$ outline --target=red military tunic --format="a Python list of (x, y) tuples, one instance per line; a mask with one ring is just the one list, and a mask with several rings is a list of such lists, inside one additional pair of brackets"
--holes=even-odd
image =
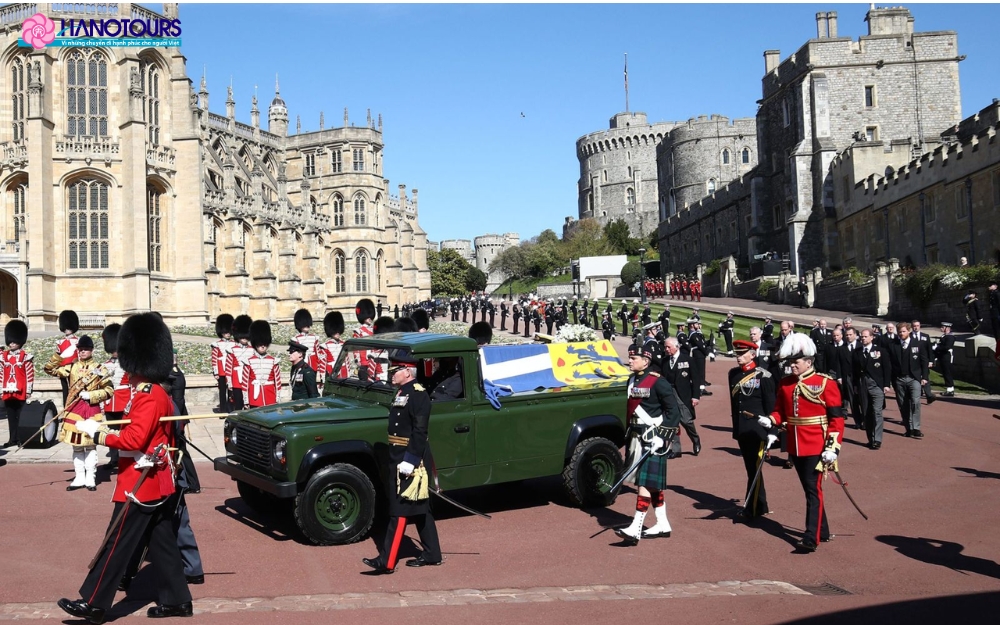
[(211, 344), (211, 365), (213, 374), (217, 377), (229, 377), (231, 372), (227, 363), (231, 350), (236, 343), (230, 339), (221, 339)]
[(306, 347), (307, 351), (304, 359), (313, 370), (318, 372), (320, 362), (317, 347), (319, 343), (319, 337), (311, 333), (300, 333), (294, 336), (293, 340)]
[(317, 371), (319, 377), (319, 381), (323, 381), (326, 376), (330, 376), (342, 378), (347, 378), (349, 374), (346, 362), (341, 366), (340, 371), (334, 374), (334, 367), (341, 353), (343, 342), (333, 338), (330, 338), (317, 347), (317, 352), (319, 356), (320, 367)]
[(281, 388), (281, 379), (278, 359), (268, 354), (262, 355), (255, 353), (247, 359), (243, 369), (243, 379), (246, 385), (247, 407), (258, 407), (276, 404), (278, 400), (278, 393)]
[[(377, 371), (377, 364), (372, 357), (368, 350), (356, 350), (353, 354), (359, 369), (363, 367), (368, 369), (368, 379), (375, 379)], [(366, 324), (362, 324), (353, 331), (352, 338), (366, 338), (374, 335), (374, 331), (373, 326)], [(358, 377), (361, 378), (360, 372)]]
[(22, 349), (16, 351), (4, 350), (0, 364), (2, 368), (2, 399), (7, 400), (11, 399), (25, 401), (32, 392), (34, 380), (34, 372), (33, 355), (29, 354)]
[(131, 387), (129, 383), (129, 377), (127, 373), (123, 371), (118, 362), (117, 358), (111, 358), (104, 363), (104, 367), (111, 372), (111, 380), (114, 386), (112, 396), (103, 402), (102, 407), (103, 412), (108, 413), (120, 413), (124, 411), (131, 396)]
[(840, 389), (836, 381), (826, 375), (817, 373), (811, 369), (799, 377), (794, 375), (786, 376), (779, 382), (775, 407), (770, 418), (778, 425), (785, 424), (787, 433), (787, 447), (789, 454), (797, 456), (819, 456), (825, 449), (839, 452), (844, 432), (844, 419)]
[(244, 368), (247, 361), (251, 355), (255, 353), (251, 346), (237, 343), (232, 346), (227, 358), (226, 373), (230, 380), (230, 388), (236, 391), (241, 391), (247, 388), (245, 383), (244, 374)]
[(63, 366), (73, 363), (78, 357), (77, 343), (79, 339), (74, 335), (67, 335), (57, 343), (57, 351), (62, 359), (61, 366)]
[[(133, 491), (142, 472), (133, 466), (139, 457), (153, 452), (157, 445), (164, 443), (169, 447), (174, 446), (172, 421), (161, 422), (160, 417), (173, 415), (173, 406), (169, 396), (160, 385), (144, 382), (135, 384), (132, 388), (132, 396), (125, 409), (124, 418), (131, 419), (131, 423), (124, 426), (118, 434), (99, 431), (94, 438), (96, 443), (120, 450), (117, 479), (113, 496), (114, 502), (126, 502), (125, 493)], [(141, 502), (154, 502), (172, 494), (175, 490), (172, 467), (169, 461), (164, 464), (157, 464), (151, 468), (135, 496)]]

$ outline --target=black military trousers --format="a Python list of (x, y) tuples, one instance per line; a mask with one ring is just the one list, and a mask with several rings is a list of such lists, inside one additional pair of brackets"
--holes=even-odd
[(802, 485), (806, 498), (806, 513), (805, 530), (802, 540), (815, 544), (829, 539), (830, 534), (828, 526), (822, 488), (823, 472), (815, 470), (821, 459), (821, 455), (805, 456), (789, 455)]
[(219, 399), (220, 411), (223, 413), (227, 413), (231, 412), (231, 408), (229, 394), (228, 379), (224, 376), (219, 376), (218, 381)]
[(9, 430), (9, 436), (8, 441), (19, 444), (22, 442), (19, 439), (18, 430), (21, 412), (25, 402), (17, 399), (8, 399), (3, 401)]
[(422, 558), (426, 561), (431, 563), (442, 562), (442, 556), (435, 521), (429, 508), (425, 513), (409, 517), (396, 516), (390, 517), (383, 547), (380, 553), (380, 560), (388, 569), (394, 569), (398, 563), (399, 549), (405, 531), (405, 527), (408, 522), (415, 525), (423, 548)]
[(514, 317), (513, 322), (513, 326), (512, 333), (516, 334), (520, 331), (519, 330), (518, 328), (520, 319), (518, 317)]
[[(81, 598), (92, 606), (106, 610), (111, 609), (119, 582), (125, 573), (133, 554), (140, 549), (148, 531), (148, 558), (157, 576), (157, 592), (159, 605), (178, 605), (192, 600), (184, 575), (183, 564), (177, 543), (177, 536), (173, 526), (174, 509), (166, 499), (161, 505), (149, 508), (130, 503), (121, 521), (102, 550), (96, 564), (87, 576), (80, 589)], [(124, 503), (115, 503), (112, 521), (116, 518)]]
[(763, 471), (753, 488), (753, 492), (750, 491), (754, 479), (757, 474), (759, 464), (763, 461), (765, 442), (754, 434), (741, 435), (737, 440), (744, 463), (747, 475), (747, 484), (744, 493), (749, 493), (743, 515), (748, 518), (753, 518), (761, 516), (769, 512), (769, 508), (767, 503)]
[(244, 390), (233, 388), (231, 394), (231, 400), (230, 411), (238, 411), (243, 410), (245, 406), (244, 397)]
[(727, 353), (733, 352), (733, 330), (722, 330), (721, 332), (725, 338), (727, 349)]
[(501, 328), (500, 326), (501, 331), (506, 331), (506, 324), (507, 316), (505, 315), (501, 315)]
[(938, 366), (943, 378), (946, 389), (951, 389), (954, 385), (954, 366), (950, 359), (950, 355), (938, 360)]

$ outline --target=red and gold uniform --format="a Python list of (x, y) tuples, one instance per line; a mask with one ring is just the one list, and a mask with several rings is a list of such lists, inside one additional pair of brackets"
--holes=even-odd
[(821, 457), (824, 451), (839, 453), (844, 431), (844, 414), (839, 386), (835, 380), (811, 368), (800, 376), (790, 375), (783, 378), (778, 384), (775, 408), (770, 417), (774, 424), (785, 427), (789, 457), (795, 467), (806, 495), (807, 504), (805, 532), (802, 540), (814, 549), (819, 542), (828, 540), (830, 535), (824, 505), (822, 486), (825, 470)]
[(329, 338), (318, 346), (317, 351), (320, 363), (320, 368), (317, 372), (319, 378), (318, 382), (323, 382), (327, 376), (343, 378), (348, 377), (348, 368), (345, 362), (335, 374), (334, 368), (343, 348), (343, 341), (333, 338)]
[(78, 432), (71, 431), (80, 420), (94, 419), (103, 420), (101, 408), (103, 402), (114, 395), (114, 385), (107, 370), (91, 357), (85, 360), (79, 359), (72, 363), (59, 368), (55, 372), (57, 376), (68, 379), (69, 388), (78, 391), (76, 398), (66, 409), (67, 414), (64, 420), (62, 440), (73, 446), (73, 456), (75, 476), (68, 489), (73, 490), (85, 487), (90, 490), (96, 490), (97, 453), (95, 444)]
[(320, 357), (318, 353), (319, 337), (311, 333), (298, 333), (292, 340), (304, 346), (308, 349), (304, 360), (313, 370), (318, 372), (320, 364)]
[(278, 400), (278, 394), (281, 389), (281, 379), (278, 359), (269, 354), (262, 355), (255, 352), (248, 358), (243, 368), (242, 378), (246, 385), (247, 406), (251, 408), (275, 404)]
[[(376, 378), (378, 365), (369, 350), (355, 350), (354, 355), (355, 363), (358, 368), (358, 379), (368, 380)], [(374, 336), (374, 327), (369, 324), (363, 323), (353, 330), (352, 338), (364, 338)]]
[(3, 350), (1, 362), (3, 383), (2, 390), (2, 401), (15, 400), (24, 402), (33, 390), (34, 379), (35, 375), (34, 370), (33, 356), (22, 349), (16, 350)]

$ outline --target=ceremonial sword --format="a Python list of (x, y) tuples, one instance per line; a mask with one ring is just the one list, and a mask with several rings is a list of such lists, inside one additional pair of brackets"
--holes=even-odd
[(751, 496), (760, 477), (764, 463), (764, 456), (770, 448), (772, 443), (769, 439), (761, 456), (755, 476), (748, 490), (742, 507), (745, 510)]
[(869, 518), (861, 508), (857, 504), (847, 488), (848, 484), (841, 476), (839, 471), (839, 467), (834, 462), (832, 469), (835, 475), (835, 481), (842, 486), (843, 489), (849, 500), (852, 504), (865, 520)]

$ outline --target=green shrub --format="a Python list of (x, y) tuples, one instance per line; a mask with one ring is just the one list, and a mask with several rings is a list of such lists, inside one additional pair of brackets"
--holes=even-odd
[(635, 261), (631, 261), (622, 267), (620, 275), (623, 283), (627, 288), (631, 289), (634, 284), (640, 280), (641, 273), (640, 264)]
[(719, 272), (721, 267), (721, 263), (719, 259), (713, 259), (709, 264), (705, 270), (704, 269), (703, 275), (708, 276), (714, 275)]
[(771, 280), (762, 280), (758, 286), (757, 291), (757, 296), (762, 299), (766, 299), (770, 290), (771, 289), (777, 287), (778, 285), (777, 281)]

